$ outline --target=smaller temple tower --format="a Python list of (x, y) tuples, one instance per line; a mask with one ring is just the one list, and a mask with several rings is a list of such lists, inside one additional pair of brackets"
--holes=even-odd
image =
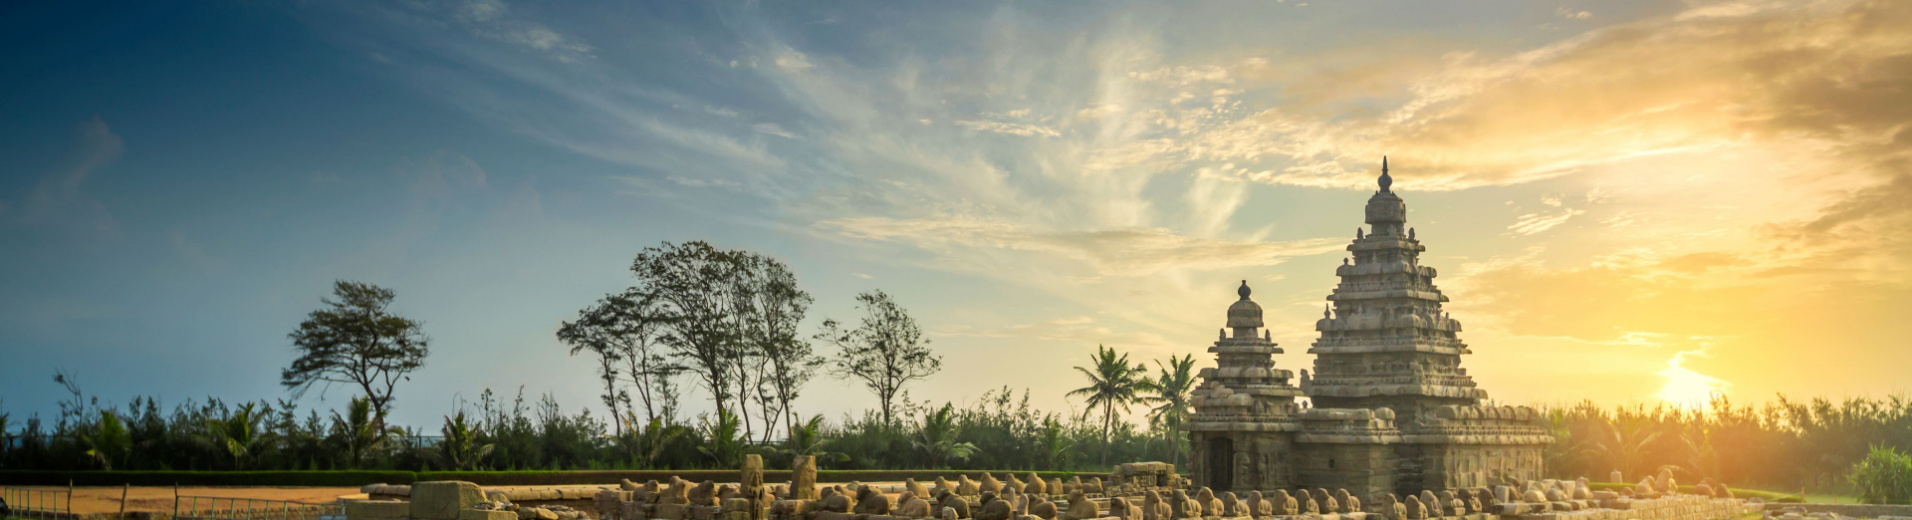
[(1293, 432), (1299, 430), (1297, 398), (1302, 392), (1292, 384), (1293, 371), (1276, 368), (1272, 355), (1284, 352), (1270, 340), (1263, 329), (1262, 307), (1250, 299), (1251, 290), (1244, 279), (1237, 291), (1240, 299), (1228, 308), (1226, 326), (1217, 341), (1206, 350), (1216, 355), (1217, 367), (1201, 369), (1202, 384), (1193, 391), (1191, 401), (1197, 413), (1184, 428), (1190, 431), (1192, 450), (1189, 473), (1217, 492), (1288, 488), (1293, 479), (1286, 461), (1293, 449)]

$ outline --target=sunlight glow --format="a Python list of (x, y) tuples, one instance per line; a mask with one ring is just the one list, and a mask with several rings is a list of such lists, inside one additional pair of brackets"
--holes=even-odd
[(1704, 354), (1704, 350), (1680, 351), (1667, 360), (1667, 367), (1657, 373), (1667, 380), (1655, 396), (1677, 407), (1695, 409), (1703, 407), (1716, 395), (1721, 394), (1730, 383), (1717, 378), (1696, 372), (1683, 366), (1683, 362), (1688, 354)]

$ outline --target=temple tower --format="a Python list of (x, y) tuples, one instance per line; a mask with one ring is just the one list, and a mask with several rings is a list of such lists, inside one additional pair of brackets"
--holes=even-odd
[(1263, 311), (1250, 297), (1251, 291), (1245, 280), (1237, 290), (1240, 299), (1227, 309), (1227, 327), (1207, 351), (1216, 354), (1217, 367), (1200, 370), (1201, 384), (1190, 393), (1195, 413), (1183, 427), (1191, 433), (1190, 475), (1196, 484), (1222, 491), (1272, 490), (1289, 487), (1294, 481), (1286, 461), (1293, 449), (1293, 433), (1300, 428), (1296, 398), (1302, 392), (1292, 385), (1293, 371), (1276, 368), (1272, 356), (1283, 352), (1263, 331)]
[(1321, 336), (1307, 352), (1316, 355), (1312, 377), (1303, 372), (1302, 389), (1319, 408), (1392, 408), (1402, 429), (1408, 429), (1428, 410), (1447, 405), (1472, 406), (1487, 397), (1460, 365), (1461, 355), (1472, 353), (1457, 336), (1461, 325), (1441, 310), (1447, 299), (1433, 283), (1437, 270), (1419, 264), (1418, 255), (1425, 250), (1406, 223), (1406, 205), (1392, 190), (1385, 157), (1378, 189), (1368, 201), (1365, 210), (1369, 230), (1357, 230), (1356, 239), (1346, 248), (1353, 256), (1336, 270), (1340, 283), (1327, 298), (1331, 304), (1316, 327)]

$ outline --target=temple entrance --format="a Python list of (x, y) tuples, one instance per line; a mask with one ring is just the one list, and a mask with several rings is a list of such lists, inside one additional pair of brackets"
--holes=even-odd
[(1234, 457), (1231, 439), (1222, 437), (1208, 439), (1205, 464), (1207, 471), (1206, 479), (1209, 487), (1219, 492), (1233, 490), (1232, 479), (1234, 471), (1232, 462)]

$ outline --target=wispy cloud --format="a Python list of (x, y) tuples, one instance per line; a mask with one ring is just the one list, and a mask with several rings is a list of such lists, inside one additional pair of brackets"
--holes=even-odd
[(16, 206), (0, 204), (0, 223), (15, 227), (46, 230), (61, 234), (78, 235), (115, 234), (118, 227), (111, 212), (88, 192), (87, 185), (96, 173), (114, 164), (125, 151), (124, 141), (99, 117), (78, 124), (74, 145), (64, 166), (38, 180), (22, 202)]
[(908, 243), (916, 247), (941, 250), (953, 247), (967, 247), (1034, 252), (1057, 255), (1087, 264), (1099, 275), (1131, 277), (1155, 274), (1170, 270), (1207, 270), (1278, 265), (1289, 258), (1333, 252), (1346, 245), (1344, 240), (1324, 238), (1285, 242), (1237, 242), (1180, 236), (1160, 228), (1137, 228), (1079, 231), (1039, 231), (1012, 224), (961, 219), (895, 219), (875, 217), (859, 217), (820, 222), (818, 227), (849, 237), (864, 240)]

